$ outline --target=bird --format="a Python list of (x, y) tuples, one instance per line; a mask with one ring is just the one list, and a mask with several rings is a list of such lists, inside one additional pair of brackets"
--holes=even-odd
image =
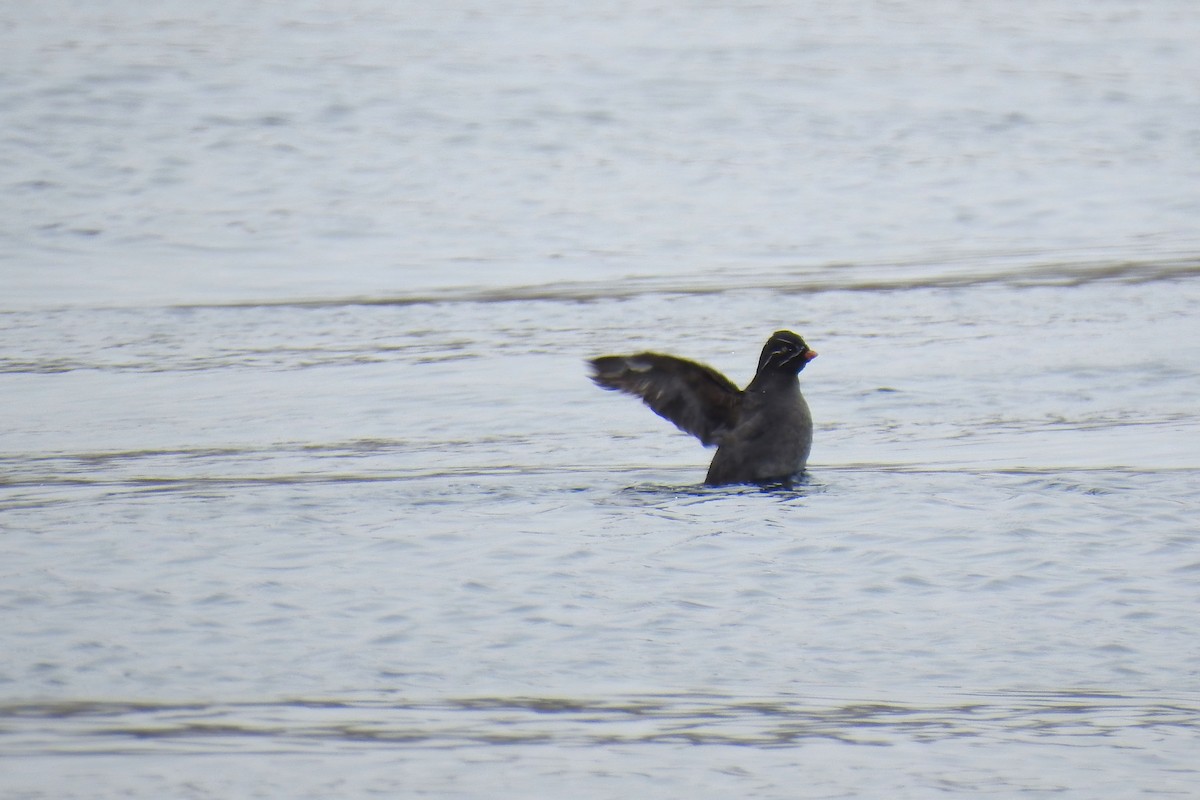
[(700, 440), (706, 446), (718, 446), (704, 481), (709, 486), (744, 484), (790, 484), (804, 472), (811, 448), (813, 427), (811, 413), (799, 387), (798, 375), (817, 355), (798, 334), (782, 329), (772, 334), (762, 349), (755, 376), (743, 391), (713, 367), (674, 356), (648, 352), (631, 355), (611, 355), (590, 359), (591, 378), (599, 387), (639, 397), (651, 410)]

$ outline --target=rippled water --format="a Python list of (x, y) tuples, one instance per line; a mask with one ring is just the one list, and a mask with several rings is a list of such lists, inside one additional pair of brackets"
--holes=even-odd
[[(107, 5), (66, 26), (49, 5), (21, 10), (0, 91), (8, 125), (0, 369), (0, 795), (36, 798), (151, 796), (713, 797), (1190, 796), (1199, 790), (1200, 691), (1197, 366), (1200, 362), (1199, 154), (1200, 13), (1184, 2), (1131, 8), (1058, 2), (1023, 10), (1004, 4), (729, 9), (632, 3), (559, 15), (539, 7), (260, 6), (163, 9)], [(769, 332), (795, 328), (822, 354), (802, 376), (817, 428), (808, 481), (788, 492), (700, 486), (711, 453), (630, 399), (599, 391), (585, 378), (585, 357), (648, 347), (706, 361), (744, 384)]]

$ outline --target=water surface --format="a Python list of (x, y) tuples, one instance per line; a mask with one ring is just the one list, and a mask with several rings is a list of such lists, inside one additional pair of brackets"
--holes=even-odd
[[(1185, 2), (1135, 9), (1058, 2), (1035, 7), (879, 4), (844, 10), (628, 3), (561, 13), (526, 5), (228, 7), (105, 5), (64, 22), (51, 3), (21, 10), (4, 56), (5, 245), (0, 256), (0, 794), (32, 798), (167, 796), (697, 797), (1192, 796), (1200, 787), (1194, 756), (1200, 732), (1196, 417), (1200, 252), (1196, 234), (1200, 14)], [(801, 382), (817, 423), (809, 478), (791, 491), (701, 487), (710, 453), (632, 400), (591, 386), (583, 359), (650, 348), (706, 361), (744, 384), (767, 334), (794, 328), (821, 353)]]

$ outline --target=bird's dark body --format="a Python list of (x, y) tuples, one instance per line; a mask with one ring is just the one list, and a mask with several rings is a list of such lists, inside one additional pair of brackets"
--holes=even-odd
[(639, 397), (654, 411), (706, 444), (719, 447), (712, 461), (705, 482), (711, 485), (789, 482), (805, 470), (812, 440), (812, 422), (809, 409), (800, 391), (797, 375), (815, 355), (798, 335), (788, 331), (778, 331), (765, 344), (755, 377), (743, 391), (713, 368), (673, 356), (647, 352), (628, 356), (605, 356), (591, 360), (594, 381), (603, 388), (622, 391)]

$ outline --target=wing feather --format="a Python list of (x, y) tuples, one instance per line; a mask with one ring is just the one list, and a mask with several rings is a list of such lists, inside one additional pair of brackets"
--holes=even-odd
[(705, 365), (668, 355), (647, 352), (628, 356), (605, 356), (589, 361), (593, 371), (592, 380), (602, 388), (624, 392), (638, 397), (657, 414), (670, 421), (682, 430), (697, 437), (706, 445), (719, 444), (724, 433), (735, 427), (743, 393), (719, 371)]

